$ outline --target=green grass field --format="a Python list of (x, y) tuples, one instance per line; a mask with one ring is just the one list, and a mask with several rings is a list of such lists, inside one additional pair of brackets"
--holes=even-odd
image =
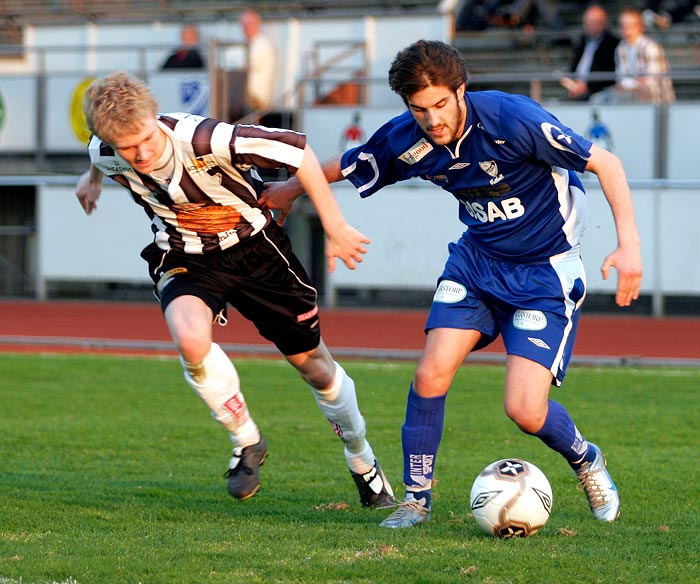
[[(0, 354), (0, 584), (223, 583), (271, 582), (454, 583), (700, 583), (698, 440), (700, 401), (700, 370), (692, 369), (572, 368), (563, 389), (552, 391), (573, 415), (583, 433), (603, 447), (622, 497), (622, 517), (611, 525), (594, 521), (566, 463), (537, 440), (521, 433), (504, 416), (501, 403), (502, 367), (469, 365), (461, 369), (448, 398), (445, 432), (437, 464), (432, 522), (414, 529), (393, 531), (377, 527), (388, 512), (362, 509), (342, 453), (342, 445), (316, 407), (310, 393), (288, 364), (273, 360), (237, 360), (247, 401), (270, 446), (270, 456), (261, 471), (262, 489), (256, 497), (242, 503), (229, 498), (223, 476), (230, 453), (229, 439), (184, 381), (177, 359)], [(469, 490), (476, 475), (486, 464), (503, 457), (522, 457), (542, 468), (553, 486), (554, 504), (551, 518), (543, 530), (529, 539), (499, 540), (483, 535), (468, 513)], [(355, 379), (373, 447), (394, 487), (402, 494), (400, 432), (413, 365), (347, 361), (344, 366)]]

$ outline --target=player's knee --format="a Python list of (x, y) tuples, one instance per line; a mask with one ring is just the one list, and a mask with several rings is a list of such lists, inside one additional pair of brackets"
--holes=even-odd
[(327, 350), (322, 350), (318, 347), (315, 349), (305, 353), (287, 356), (287, 359), (297, 370), (302, 379), (309, 385), (315, 389), (322, 390), (329, 388), (334, 382), (336, 374), (336, 366), (335, 362)]
[(520, 429), (522, 431), (529, 434), (533, 434), (539, 431), (544, 423), (546, 415), (546, 412), (542, 414), (537, 411), (527, 407), (519, 406), (506, 405), (505, 410), (506, 414)]
[(452, 379), (452, 375), (436, 372), (428, 372), (426, 368), (419, 367), (416, 372), (413, 386), (415, 391), (422, 397), (433, 397), (446, 394), (449, 389)]
[(190, 363), (198, 363), (202, 362), (209, 352), (211, 347), (211, 342), (208, 337), (198, 334), (191, 330), (183, 330), (174, 335), (174, 340), (177, 350), (184, 360)]
[(182, 345), (178, 347), (178, 351), (184, 360), (189, 363), (196, 364), (201, 364), (208, 352), (208, 348), (196, 345)]

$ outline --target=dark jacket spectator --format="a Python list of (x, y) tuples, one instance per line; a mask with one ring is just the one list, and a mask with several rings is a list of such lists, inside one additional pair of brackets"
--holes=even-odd
[(193, 25), (184, 25), (181, 31), (181, 44), (166, 60), (160, 68), (164, 70), (171, 69), (201, 69), (205, 67), (205, 62), (198, 49), (199, 35), (197, 28)]
[[(573, 73), (572, 78), (565, 78), (562, 83), (569, 93), (569, 98), (576, 100), (586, 100), (592, 95), (614, 84), (615, 60), (615, 52), (620, 39), (608, 30), (608, 19), (606, 11), (599, 5), (591, 5), (584, 13), (582, 18), (583, 32), (575, 47), (569, 70)], [(610, 80), (589, 80), (590, 73), (611, 73)]]

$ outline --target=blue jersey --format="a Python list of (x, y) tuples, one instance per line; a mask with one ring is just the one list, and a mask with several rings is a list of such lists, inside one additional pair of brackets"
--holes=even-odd
[(583, 172), (590, 156), (591, 142), (572, 131), (530, 98), (494, 91), (466, 92), (467, 117), (464, 132), (460, 139), (446, 146), (436, 146), (428, 139), (409, 111), (390, 120), (374, 133), (365, 144), (347, 151), (342, 155), (341, 166), (344, 176), (353, 183), (362, 197), (370, 196), (386, 185), (416, 177), (429, 181), (449, 192), (459, 201), (459, 218), (467, 227), (464, 237), (487, 255), (499, 260), (522, 263), (542, 260), (571, 249), (578, 244), (585, 227), (584, 191), (576, 172)]

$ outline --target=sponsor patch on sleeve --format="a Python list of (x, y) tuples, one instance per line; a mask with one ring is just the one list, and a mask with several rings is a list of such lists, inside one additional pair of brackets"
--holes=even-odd
[(399, 156), (400, 160), (410, 165), (416, 164), (424, 157), (433, 150), (433, 145), (425, 138), (424, 137)]

